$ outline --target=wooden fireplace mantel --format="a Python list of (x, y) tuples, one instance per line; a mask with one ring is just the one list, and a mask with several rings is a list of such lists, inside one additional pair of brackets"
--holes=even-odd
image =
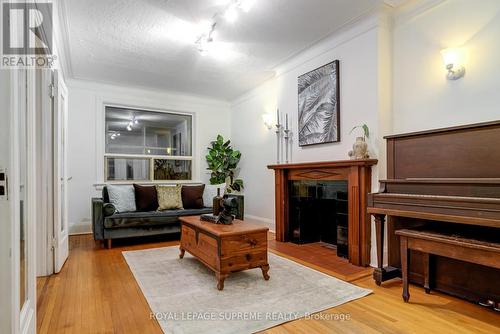
[(350, 160), (315, 162), (269, 165), (268, 169), (275, 170), (275, 194), (276, 216), (276, 240), (284, 242), (288, 241), (288, 215), (289, 211), (288, 204), (288, 185), (290, 180), (348, 180), (348, 228), (349, 232), (348, 239), (348, 255), (350, 263), (366, 267), (370, 262), (370, 225), (370, 218), (366, 211), (367, 196), (371, 189), (371, 167), (378, 163), (377, 159), (360, 159), (358, 160)]

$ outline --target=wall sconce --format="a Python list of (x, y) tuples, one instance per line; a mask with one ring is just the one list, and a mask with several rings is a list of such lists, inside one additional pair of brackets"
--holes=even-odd
[(274, 124), (274, 119), (273, 115), (269, 114), (263, 114), (262, 117), (263, 121), (265, 125), (269, 130), (273, 128)]
[(448, 70), (447, 77), (448, 80), (457, 80), (465, 75), (465, 70), (464, 66), (466, 58), (466, 53), (464, 48), (449, 48), (441, 51), (441, 52), (446, 69)]

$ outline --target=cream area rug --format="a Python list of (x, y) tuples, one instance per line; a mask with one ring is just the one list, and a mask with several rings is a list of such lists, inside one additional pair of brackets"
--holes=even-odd
[(156, 318), (165, 333), (222, 333), (253, 333), (333, 307), (368, 295), (371, 291), (340, 280), (269, 252), (270, 280), (265, 281), (259, 268), (231, 274), (226, 280), (223, 291), (217, 291), (215, 274), (186, 252), (184, 259), (179, 259), (178, 247), (162, 248), (122, 252), (152, 310), (151, 316)]

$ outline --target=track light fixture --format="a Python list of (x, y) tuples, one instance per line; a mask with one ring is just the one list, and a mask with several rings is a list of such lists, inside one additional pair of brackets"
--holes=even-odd
[(212, 36), (214, 32), (217, 23), (215, 22), (212, 23), (208, 25), (208, 29), (199, 36), (195, 43), (199, 52), (203, 55), (204, 55), (208, 52), (209, 44), (209, 43), (213, 42), (213, 38)]
[(215, 13), (211, 22), (207, 24), (203, 22), (201, 25), (203, 26), (200, 34), (195, 41), (196, 46), (201, 55), (205, 55), (208, 53), (210, 45), (213, 41), (213, 37), (215, 29), (217, 25), (217, 19), (222, 16), (224, 17), (226, 21), (230, 23), (234, 23), (238, 18), (240, 11), (247, 13), (252, 8), (256, 1), (257, 0), (231, 0), (227, 5), (222, 12)]

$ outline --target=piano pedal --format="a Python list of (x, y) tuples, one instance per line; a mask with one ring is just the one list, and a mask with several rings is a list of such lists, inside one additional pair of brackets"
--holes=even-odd
[(500, 312), (500, 302), (496, 302), (494, 307), (493, 308), (495, 311)]
[[(493, 308), (495, 309), (495, 302), (492, 300), (487, 300), (485, 301), (481, 301), (480, 300), (479, 305), (484, 307)], [(497, 305), (497, 307), (500, 307), (500, 305)], [(500, 311), (500, 309), (497, 310)]]

